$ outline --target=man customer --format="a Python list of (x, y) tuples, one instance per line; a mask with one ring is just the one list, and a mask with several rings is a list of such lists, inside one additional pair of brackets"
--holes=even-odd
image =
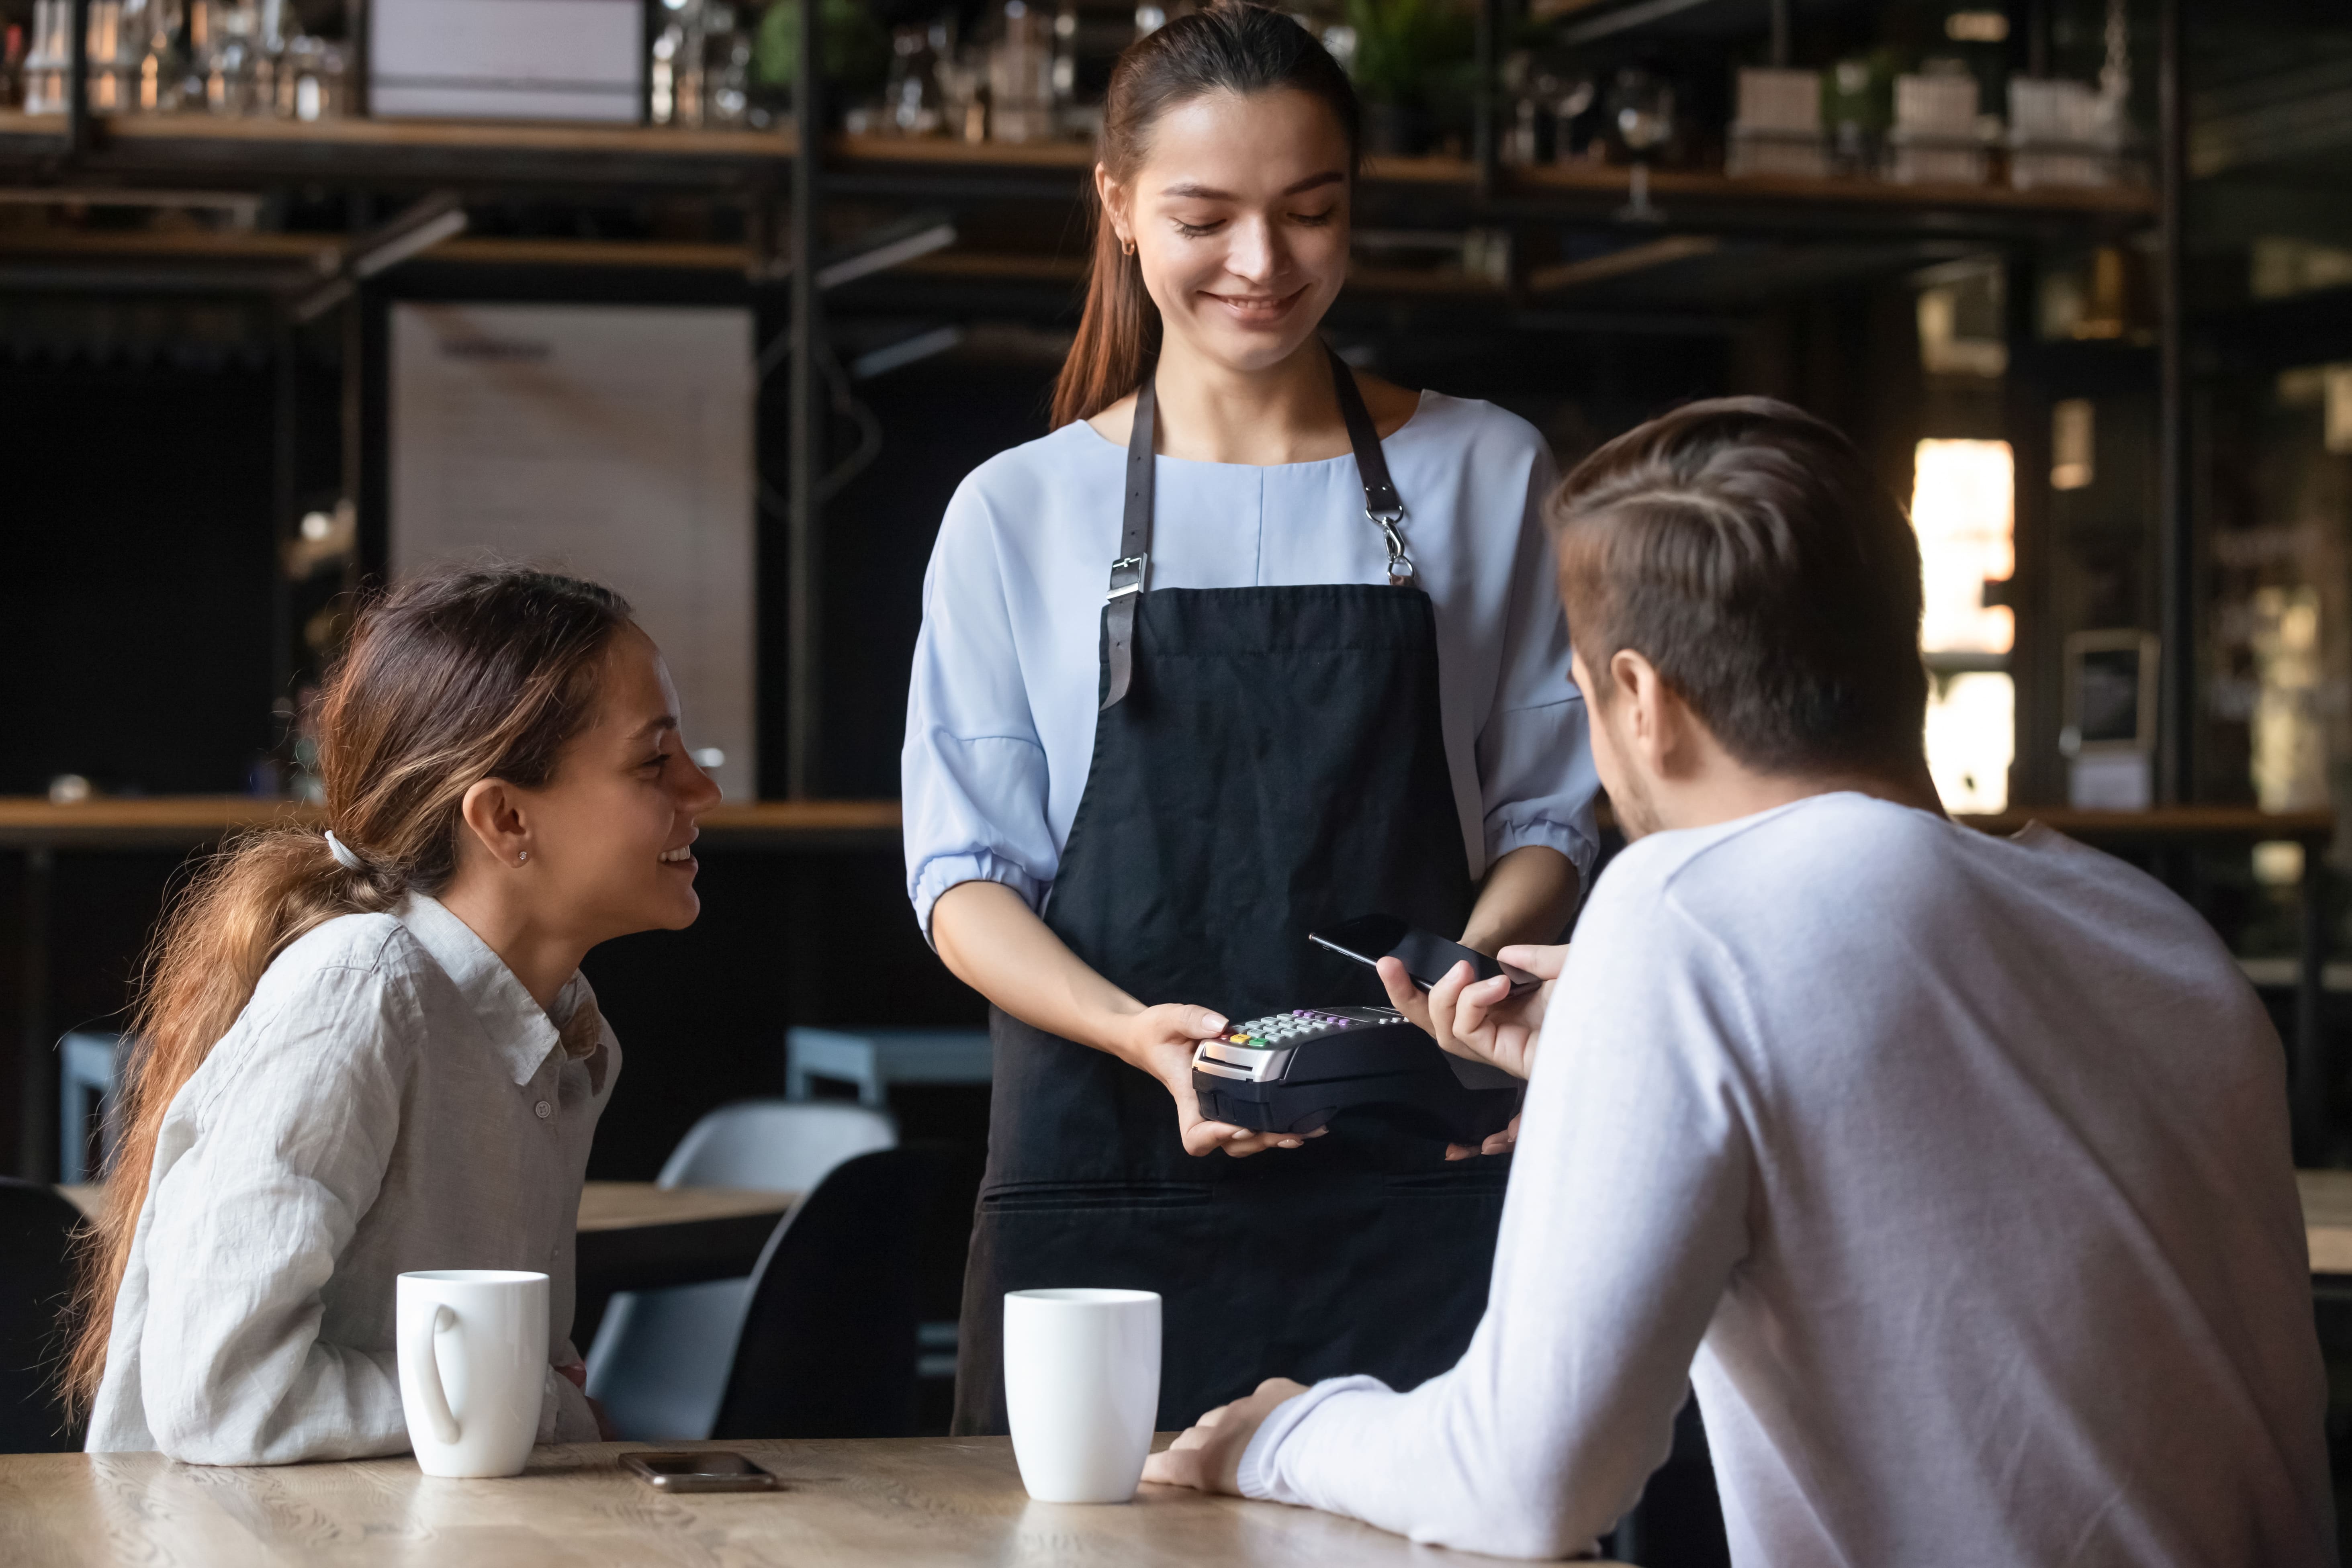
[(1407, 1393), (1363, 1377), (1267, 1384), (1188, 1431), (1146, 1478), (1341, 1511), (1420, 1540), (1528, 1558), (1587, 1551), (1637, 1499), (1690, 1384), (1706, 1415), (1734, 1558), (1739, 1563), (2315, 1564), (2336, 1562), (2324, 1407), (2278, 1037), (2222, 944), (2189, 908), (2140, 872), (2038, 826), (2000, 839), (1948, 820), (1923, 763), (1920, 558), (1903, 514), (1837, 431), (1780, 403), (1734, 398), (1685, 406), (1604, 447), (1566, 479), (1551, 505), (1562, 589), (1599, 770), (1631, 845), (1598, 882), (1572, 947), (1503, 951), (1549, 983), (1519, 1004), (1463, 967), (1423, 998), (1395, 972), (1391, 993), (1450, 1048), (1532, 1075), (1485, 1318), (1461, 1363)]

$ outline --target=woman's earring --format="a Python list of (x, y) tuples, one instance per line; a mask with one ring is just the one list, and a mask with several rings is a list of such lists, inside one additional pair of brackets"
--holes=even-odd
[(1131, 258), (1136, 255), (1136, 242), (1130, 237), (1121, 240), (1121, 249), (1124, 256)]
[(517, 868), (520, 868), (530, 858), (530, 852), (526, 849), (519, 853), (517, 863)]

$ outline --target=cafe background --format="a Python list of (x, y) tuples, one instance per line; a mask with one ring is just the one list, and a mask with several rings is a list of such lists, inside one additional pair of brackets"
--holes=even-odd
[[(417, 0), (0, 0), (0, 1169), (44, 1181), (103, 1130), (59, 1121), (60, 1036), (118, 1026), (141, 947), (190, 852), (272, 806), (315, 799), (315, 693), (360, 587), (457, 547), (519, 552), (615, 578), (679, 657), (691, 743), (714, 748), (730, 802), (704, 844), (699, 925), (610, 944), (587, 967), (631, 1058), (590, 1174), (643, 1181), (711, 1107), (783, 1091), (789, 1027), (976, 1029), (985, 1010), (926, 950), (905, 902), (892, 801), (921, 578), (942, 506), (971, 466), (1037, 434), (1074, 321), (1087, 241), (1078, 198), (1110, 58), (1171, 8), (1109, 0), (824, 0), (811, 18), (792, 0), (562, 0), (495, 8)], [(1738, 392), (1788, 397), (1849, 429), (1913, 512), (1927, 563), (1930, 761), (1955, 811), (2075, 818), (2193, 899), (2264, 988), (2294, 1057), (2300, 1163), (2352, 1160), (2338, 1014), (2350, 916), (2330, 814), (2352, 788), (2352, 18), (2320, 0), (1318, 0), (1297, 9), (1355, 74), (1370, 135), (1351, 281), (1328, 330), (1349, 360), (1404, 384), (1493, 400), (1535, 421), (1564, 463), (1679, 399)], [(908, 1135), (975, 1142), (984, 1125), (984, 1085), (893, 1089)]]

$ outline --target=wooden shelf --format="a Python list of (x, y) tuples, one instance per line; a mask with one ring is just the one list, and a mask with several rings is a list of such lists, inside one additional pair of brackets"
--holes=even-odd
[[(1091, 142), (1065, 141), (1029, 143), (971, 142), (942, 137), (900, 137), (857, 135), (837, 137), (831, 145), (833, 155), (845, 163), (923, 164), (979, 169), (1019, 168), (1061, 170), (1083, 174), (1097, 163), (1097, 151)], [(1366, 180), (1407, 184), (1474, 183), (1476, 167), (1465, 159), (1433, 156), (1404, 159), (1367, 158), (1362, 171)]]
[[(789, 175), (794, 140), (789, 127), (762, 132), (520, 122), (352, 119), (313, 122), (187, 115), (104, 117), (93, 122), (91, 146), (67, 170), (63, 118), (0, 110), (0, 168), (97, 184), (111, 180), (235, 188), (310, 180), (399, 187), (599, 189), (615, 195), (659, 189), (751, 201), (773, 193)], [(1902, 185), (1865, 179), (1731, 178), (1717, 172), (1659, 170), (1651, 184), (1665, 219), (1658, 230), (1808, 227), (1916, 230), (2138, 225), (2154, 217), (2154, 194), (2131, 186), (2017, 191), (1996, 185)], [(942, 138), (844, 137), (829, 145), (828, 172), (847, 192), (965, 202), (1013, 197), (1049, 201), (1075, 200), (1096, 153), (1087, 142), (971, 143)], [(1585, 162), (1502, 169), (1493, 192), (1480, 192), (1476, 165), (1461, 158), (1368, 159), (1367, 189), (1437, 224), (1561, 218), (1615, 225), (1631, 189), (1627, 168)]]
[[(258, 281), (284, 288), (331, 272), (341, 252), (341, 238), (334, 235), (182, 229), (133, 231), (29, 227), (0, 228), (0, 260), (249, 268)], [(414, 259), (439, 265), (746, 273), (752, 256), (748, 247), (733, 244), (460, 236), (439, 243)], [(1036, 283), (1075, 288), (1086, 276), (1086, 259), (1079, 255), (950, 249), (909, 260), (893, 270), (902, 276), (942, 280)], [(1349, 287), (1359, 294), (1499, 300), (1500, 286), (1447, 269), (1416, 269), (1359, 265), (1350, 269)]]
[[(70, 171), (94, 183), (127, 177), (144, 183), (237, 186), (315, 180), (398, 187), (427, 186), (605, 189), (709, 194), (754, 193), (787, 178), (795, 140), (789, 127), (769, 132), (673, 130), (635, 126), (354, 118), (314, 122), (183, 114), (99, 117), (92, 121), (91, 144)], [(60, 175), (67, 134), (63, 116), (0, 111), (0, 168), (32, 169), (50, 177)]]
[[(268, 826), (324, 827), (324, 808), (295, 803), (240, 796), (197, 795), (95, 799), (74, 805), (58, 805), (39, 797), (0, 797), (0, 849), (54, 848), (122, 849), (196, 847), (238, 831)], [(892, 800), (813, 800), (746, 803), (718, 807), (700, 819), (702, 840), (714, 847), (854, 847), (897, 843), (901, 820), (899, 803)]]
[[(323, 826), (324, 808), (290, 802), (230, 795), (177, 795), (144, 797), (102, 797), (62, 806), (37, 796), (0, 796), (0, 845), (20, 847), (33, 843), (131, 843), (146, 834), (164, 842), (196, 843), (240, 829), (271, 826)], [(2136, 811), (2096, 811), (2055, 807), (2027, 808), (1998, 815), (1962, 815), (1955, 820), (1981, 831), (2011, 835), (2032, 822), (2084, 840), (2105, 842), (2198, 838), (2249, 842), (2280, 839), (2323, 843), (2336, 833), (2336, 816), (2331, 809), (2270, 814), (2252, 807), (2190, 805)], [(896, 835), (901, 826), (901, 804), (886, 798), (755, 802), (721, 805), (701, 818), (703, 838), (720, 844), (832, 835)]]
[[(105, 140), (125, 146), (205, 144), (387, 148), (453, 148), (484, 153), (520, 151), (589, 153), (656, 151), (679, 158), (790, 156), (797, 141), (790, 125), (769, 131), (720, 131), (534, 121), (384, 119), (362, 117), (307, 121), (255, 117), (173, 114), (101, 116), (94, 121)], [(67, 133), (64, 117), (0, 109), (0, 135), (63, 141)]]
[[(1654, 170), (1650, 183), (1653, 199), (1664, 208), (1676, 196), (1800, 205), (1981, 209), (2024, 213), (2104, 214), (2152, 218), (2158, 209), (2155, 192), (2141, 186), (2050, 187), (2022, 191), (1997, 184), (1904, 184), (1864, 178), (1807, 178), (1759, 175), (1733, 177), (1716, 171)], [(1581, 161), (1515, 168), (1507, 172), (1515, 187), (1528, 190), (1601, 194), (1622, 202), (1631, 198), (1631, 171), (1626, 167)]]
[(991, 142), (975, 143), (945, 137), (899, 137), (870, 135), (839, 136), (831, 150), (845, 162), (883, 164), (920, 164), (974, 169), (1029, 169), (1066, 170), (1075, 174), (1091, 168), (1097, 160), (1093, 145), (1081, 142), (1045, 142), (1018, 144)]

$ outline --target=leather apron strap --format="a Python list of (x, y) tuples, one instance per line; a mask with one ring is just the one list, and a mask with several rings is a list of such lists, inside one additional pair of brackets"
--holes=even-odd
[(1105, 711), (1122, 701), (1130, 687), (1136, 600), (1143, 591), (1153, 525), (1156, 396), (1154, 377), (1147, 376), (1138, 390), (1127, 457), (1123, 526), (1119, 557), (1112, 563), (1108, 597), (1105, 657), (1108, 679), (1100, 709)]
[[(1135, 604), (1145, 589), (1153, 530), (1156, 395), (1155, 378), (1148, 375), (1138, 389), (1125, 469), (1125, 489), (1120, 553), (1110, 568), (1104, 652), (1107, 676), (1100, 710), (1108, 710), (1125, 699), (1132, 684)], [(1404, 548), (1401, 531), (1405, 511), (1389, 472), (1377, 430), (1349, 365), (1326, 344), (1337, 395), (1364, 490), (1366, 517), (1381, 529), (1387, 552), (1390, 586), (1412, 584), (1415, 569)]]

